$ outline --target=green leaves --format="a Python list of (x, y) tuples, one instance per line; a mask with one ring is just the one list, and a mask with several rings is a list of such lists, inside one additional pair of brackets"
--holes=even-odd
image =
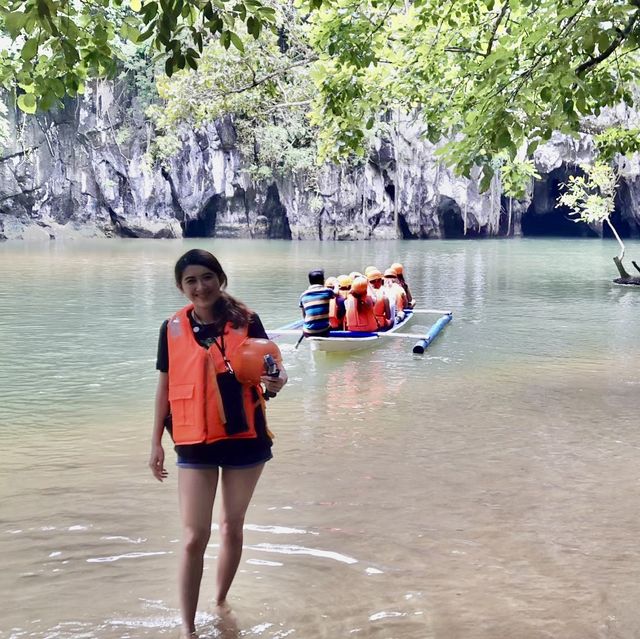
[(640, 128), (635, 127), (629, 128), (619, 125), (609, 127), (595, 136), (595, 141), (599, 157), (605, 162), (609, 162), (613, 160), (617, 154), (629, 156), (640, 151)]
[(23, 94), (18, 97), (17, 103), (20, 109), (24, 112), (28, 114), (34, 114), (37, 109), (37, 102), (36, 98), (33, 94), (27, 93), (28, 94)]
[[(576, 135), (585, 117), (598, 114), (603, 107), (630, 101), (640, 73), (637, 27), (640, 22), (640, 4), (593, 0), (459, 0), (448, 2), (433, 0), (405, 3), (388, 0), (342, 0), (323, 5), (322, 11), (312, 15), (312, 43), (321, 56), (321, 65), (329, 70), (329, 77), (313, 76), (318, 93), (311, 118), (320, 126), (321, 151), (324, 158), (340, 158), (357, 140), (366, 145), (370, 114), (396, 110), (419, 114), (429, 139), (435, 143), (443, 137), (451, 141), (441, 147), (440, 156), (466, 175), (475, 164), (486, 168), (496, 156), (512, 161), (528, 148), (531, 153), (539, 143), (550, 138), (554, 130)], [(619, 150), (633, 148), (618, 138)], [(491, 171), (487, 169), (483, 186), (487, 186)]]
[(5, 27), (12, 39), (16, 38), (25, 25), (29, 14), (19, 11), (5, 13), (4, 22)]
[[(270, 30), (263, 31), (259, 42), (251, 33), (242, 34), (226, 28), (230, 35), (205, 45), (199, 57), (194, 47), (186, 51), (187, 68), (181, 73), (158, 79), (158, 90), (162, 103), (149, 110), (155, 129), (162, 134), (151, 150), (152, 159), (161, 161), (181, 147), (176, 132), (182, 123), (198, 129), (223, 116), (232, 114), (234, 127), (238, 137), (237, 143), (246, 161), (247, 171), (256, 180), (273, 179), (274, 175), (305, 175), (313, 185), (316, 172), (317, 131), (307, 118), (309, 100), (314, 92), (306, 61), (314, 55), (304, 43), (305, 27), (299, 17), (285, 8), (279, 8), (278, 22), (286, 24), (290, 46), (283, 53), (279, 42), (280, 34)], [(188, 62), (191, 56), (198, 59), (198, 73), (189, 72), (194, 67)], [(241, 39), (242, 51), (233, 43), (231, 32)]]
[[(0, 5), (1, 27), (14, 41), (10, 54), (0, 57), (0, 79), (5, 89), (12, 89), (16, 83), (30, 87), (39, 108), (51, 108), (60, 98), (60, 85), (54, 82), (57, 78), (67, 76), (64, 94), (75, 95), (86, 79), (93, 77), (115, 77), (119, 59), (127, 59), (130, 54), (126, 51), (127, 42), (140, 45), (148, 41), (156, 51), (165, 55), (165, 72), (170, 77), (176, 70), (197, 69), (204, 42), (216, 37), (227, 50), (231, 45), (241, 54), (245, 52), (244, 32), (256, 40), (276, 23), (276, 13), (273, 7), (264, 5), (261, 0), (152, 0), (97, 0), (93, 2), (61, 2), (57, 0), (4, 0)], [(24, 99), (19, 103), (31, 112), (33, 105), (30, 98), (25, 104)]]
[(520, 198), (524, 197), (527, 188), (531, 183), (533, 179), (539, 179), (540, 177), (535, 168), (534, 163), (530, 160), (511, 160), (506, 156), (500, 165), (500, 173), (503, 193), (509, 197)]
[(563, 192), (558, 200), (557, 206), (566, 206), (570, 208), (576, 222), (582, 221), (591, 224), (601, 223), (608, 219), (615, 209), (615, 197), (618, 184), (618, 176), (612, 167), (602, 162), (597, 162), (591, 166), (583, 164), (580, 167), (585, 176), (570, 176), (566, 184), (561, 185)]
[(30, 61), (36, 55), (38, 48), (38, 38), (30, 38), (24, 44), (20, 55), (22, 59), (26, 61)]
[(241, 39), (236, 33), (232, 32), (226, 32), (229, 33), (229, 38), (230, 40), (238, 50), (242, 53), (244, 53), (244, 47), (243, 43)]

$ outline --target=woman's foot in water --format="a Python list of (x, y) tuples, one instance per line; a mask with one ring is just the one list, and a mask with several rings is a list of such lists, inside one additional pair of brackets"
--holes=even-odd
[(235, 614), (226, 600), (215, 603), (215, 607), (214, 610), (218, 617), (217, 624), (221, 639), (234, 639), (240, 636), (239, 628)]

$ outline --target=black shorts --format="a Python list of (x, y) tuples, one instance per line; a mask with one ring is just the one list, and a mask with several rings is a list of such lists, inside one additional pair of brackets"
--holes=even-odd
[(232, 469), (249, 468), (262, 464), (272, 458), (271, 441), (260, 438), (255, 439), (223, 440), (207, 444), (207, 443), (187, 445), (175, 445), (177, 456), (177, 466), (181, 468), (193, 468), (197, 469), (216, 468), (227, 468)]

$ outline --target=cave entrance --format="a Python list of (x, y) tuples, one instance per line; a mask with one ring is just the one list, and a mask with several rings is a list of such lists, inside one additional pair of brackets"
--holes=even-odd
[(417, 239), (416, 235), (412, 233), (405, 217), (403, 214), (399, 213), (397, 218), (398, 222), (399, 232), (400, 230), (401, 239)]
[(269, 239), (286, 239), (290, 240), (292, 237), (286, 209), (282, 204), (279, 197), (279, 192), (276, 184), (272, 184), (268, 189), (267, 194), (262, 213), (268, 220), (268, 228), (267, 235)]
[(470, 239), (482, 237), (486, 235), (486, 226), (478, 227), (472, 226), (468, 226), (465, 234), (465, 227), (463, 213), (460, 207), (453, 199), (446, 196), (441, 196), (437, 210), (437, 214), (440, 226), (442, 239)]
[(446, 196), (442, 196), (437, 207), (437, 215), (441, 230), (441, 235), (443, 239), (461, 239), (465, 237), (464, 232), (464, 223), (461, 210), (457, 203), (452, 199)]
[(210, 237), (214, 237), (217, 218), (218, 213), (224, 204), (224, 199), (220, 194), (215, 194), (205, 205), (197, 219), (184, 221), (181, 224), (183, 231), (183, 237), (187, 238)]
[(570, 176), (584, 174), (578, 167), (568, 167), (563, 165), (550, 173), (540, 180), (534, 182), (532, 202), (522, 217), (521, 222), (522, 235), (532, 237), (552, 236), (559, 237), (597, 237), (598, 233), (591, 229), (585, 222), (576, 222), (571, 216), (571, 210), (565, 206), (557, 206), (557, 201), (562, 193), (561, 185), (568, 182)]
[(561, 184), (566, 183), (571, 175), (579, 175), (583, 173), (578, 168), (570, 169), (566, 165), (555, 169), (541, 180), (535, 180), (534, 185), (532, 202), (522, 217), (521, 223), (523, 236), (595, 237), (598, 235), (586, 223), (574, 221), (570, 215), (571, 211), (567, 206), (556, 207), (557, 201), (562, 192)]

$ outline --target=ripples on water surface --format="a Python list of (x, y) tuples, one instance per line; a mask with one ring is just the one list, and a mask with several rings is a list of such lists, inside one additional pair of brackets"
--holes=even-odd
[[(155, 378), (154, 363), (158, 326), (182, 302), (171, 281), (173, 262), (185, 249), (200, 246), (216, 251), (228, 273), (231, 291), (259, 312), (268, 327), (283, 324), (298, 316), (297, 299), (309, 269), (324, 265), (329, 275), (402, 260), (416, 296), (423, 306), (452, 308), (455, 319), (422, 359), (401, 340), (350, 357), (314, 355), (289, 341), (282, 346), (291, 382), (270, 408), (270, 422), (277, 435), (274, 461), (269, 463), (247, 517), (243, 561), (231, 593), (239, 628), (224, 631), (206, 600), (213, 590), (217, 541), (215, 531), (208, 551), (200, 621), (203, 637), (515, 638), (635, 638), (640, 636), (638, 526), (640, 376), (638, 372), (640, 291), (612, 286), (614, 243), (595, 241), (399, 242), (347, 243), (127, 241), (0, 245), (0, 368), (2, 469), (0, 473), (0, 638), (73, 638), (175, 637), (178, 621), (175, 579), (180, 536), (172, 455), (166, 485), (155, 484), (146, 468)], [(425, 330), (430, 322), (418, 317), (409, 330)], [(637, 258), (639, 243), (629, 243), (628, 251)]]

